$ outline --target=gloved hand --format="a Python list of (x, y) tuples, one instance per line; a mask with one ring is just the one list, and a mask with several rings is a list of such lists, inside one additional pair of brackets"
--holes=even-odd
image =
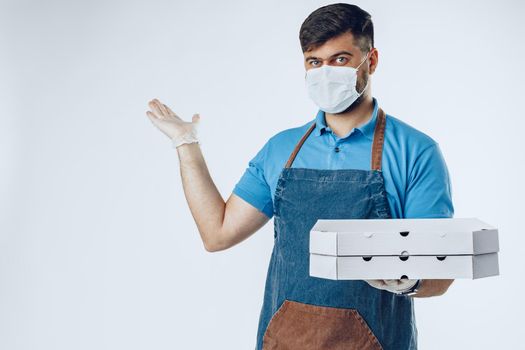
[(389, 291), (393, 293), (399, 293), (408, 290), (416, 284), (418, 280), (416, 279), (389, 279), (385, 280), (381, 279), (374, 280), (364, 280), (371, 286), (376, 288)]
[(198, 124), (200, 120), (200, 116), (198, 114), (194, 114), (192, 118), (192, 122), (187, 122), (183, 120), (178, 116), (168, 107), (157, 99), (153, 99), (148, 103), (152, 111), (147, 111), (146, 113), (152, 123), (172, 140), (172, 144), (175, 148), (183, 144), (196, 142), (200, 143), (197, 136)]

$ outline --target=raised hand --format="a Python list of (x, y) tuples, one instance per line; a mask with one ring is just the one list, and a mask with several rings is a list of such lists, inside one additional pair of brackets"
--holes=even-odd
[(199, 114), (194, 114), (191, 122), (185, 121), (173, 112), (169, 107), (162, 103), (157, 99), (153, 99), (148, 104), (151, 110), (146, 112), (146, 113), (150, 120), (155, 126), (172, 140), (176, 146), (183, 143), (197, 142), (197, 126), (200, 120)]

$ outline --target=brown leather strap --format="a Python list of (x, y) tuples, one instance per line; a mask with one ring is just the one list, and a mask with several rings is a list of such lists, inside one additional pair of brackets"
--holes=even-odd
[[(381, 164), (382, 154), (384, 139), (384, 134), (386, 122), (385, 112), (379, 107), (378, 112), (377, 120), (375, 126), (372, 149), (372, 162), (371, 166), (372, 170), (381, 170)], [(316, 122), (314, 121), (307, 131), (302, 137), (295, 147), (286, 164), (284, 168), (290, 168), (297, 154), (304, 143), (306, 139), (315, 128)]]
[(306, 139), (314, 129), (316, 125), (316, 124), (315, 120), (310, 127), (298, 143), (290, 156), (285, 166), (285, 168), (289, 168), (291, 165), (297, 154), (299, 150), (302, 146)]
[(381, 165), (382, 155), (384, 140), (384, 136), (386, 121), (385, 112), (379, 107), (374, 133), (372, 149), (371, 168), (373, 170), (381, 170)]

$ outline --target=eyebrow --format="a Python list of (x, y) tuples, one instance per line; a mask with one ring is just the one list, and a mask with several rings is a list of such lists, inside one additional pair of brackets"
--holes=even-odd
[[(352, 53), (351, 53), (347, 51), (343, 50), (335, 53), (328, 58), (330, 58), (341, 55), (342, 54), (346, 54), (352, 56), (353, 56)], [(309, 56), (305, 58), (305, 61), (307, 61), (311, 59), (320, 59), (317, 57), (313, 56)]]

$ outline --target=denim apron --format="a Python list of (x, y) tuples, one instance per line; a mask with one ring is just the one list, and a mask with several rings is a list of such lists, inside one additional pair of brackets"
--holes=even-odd
[(371, 170), (347, 169), (330, 170), (306, 168), (292, 168), (291, 164), (306, 139), (315, 128), (315, 120), (295, 147), (279, 177), (274, 197), (274, 245), (267, 273), (263, 303), (258, 324), (256, 350), (275, 350), (343, 349), (347, 350), (388, 349), (417, 349), (417, 332), (412, 298), (408, 296), (397, 296), (390, 292), (374, 288), (362, 280), (331, 280), (309, 276), (309, 232), (318, 219), (346, 219), (391, 218), (390, 210), (381, 169), (381, 164), (386, 116), (379, 107), (372, 145)]

